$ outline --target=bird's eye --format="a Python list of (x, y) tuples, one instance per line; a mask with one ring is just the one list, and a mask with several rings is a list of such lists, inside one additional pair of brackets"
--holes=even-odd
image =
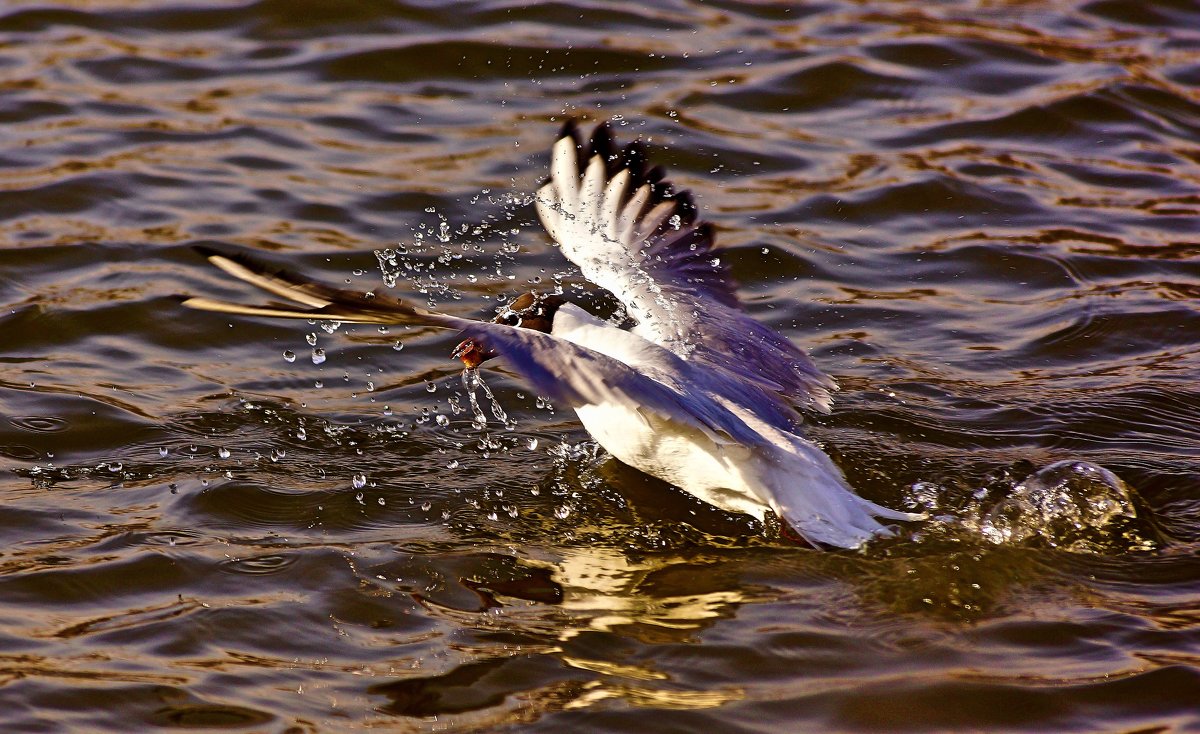
[(521, 319), (519, 315), (515, 313), (508, 313), (504, 318), (502, 322), (503, 324), (516, 327), (520, 325)]

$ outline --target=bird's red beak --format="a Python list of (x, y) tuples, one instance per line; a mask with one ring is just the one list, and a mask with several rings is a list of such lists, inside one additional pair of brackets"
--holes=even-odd
[(475, 341), (470, 338), (459, 343), (452, 353), (452, 356), (461, 360), (467, 368), (472, 369), (476, 368), (485, 361), (497, 355), (493, 350), (483, 348)]

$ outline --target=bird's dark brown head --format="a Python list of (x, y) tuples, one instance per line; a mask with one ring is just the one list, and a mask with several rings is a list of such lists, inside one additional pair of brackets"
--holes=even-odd
[(493, 322), (511, 326), (531, 329), (547, 333), (551, 331), (554, 316), (558, 309), (565, 301), (561, 297), (550, 294), (540, 294), (533, 291), (520, 295), (500, 309)]
[[(498, 310), (496, 317), (491, 320), (495, 323), (549, 333), (551, 330), (555, 313), (566, 301), (560, 297), (552, 294), (541, 294), (534, 292), (528, 292), (519, 296)], [(479, 364), (497, 355), (494, 350), (484, 347), (471, 338), (460, 343), (453, 352), (453, 356), (461, 359), (468, 368), (476, 368)]]

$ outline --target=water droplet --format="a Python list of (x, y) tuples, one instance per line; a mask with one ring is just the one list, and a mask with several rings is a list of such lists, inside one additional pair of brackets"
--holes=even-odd
[(447, 464), (447, 468), (452, 470), (456, 469), (460, 466), (460, 462), (457, 460), (453, 460)]
[(429, 501), (425, 501), (420, 506), (423, 511), (429, 511), (431, 508), (431, 502)]
[(538, 438), (530, 438), (528, 442), (528, 446), (529, 450), (533, 451), (537, 449), (539, 442)]
[(397, 341), (392, 347), (395, 351), (399, 351), (403, 350), (404, 346), (403, 342)]
[(368, 392), (373, 392), (375, 389), (374, 383), (372, 381), (368, 381), (366, 384), (366, 388)]
[(426, 386), (427, 392), (431, 393), (436, 392), (437, 388), (436, 384), (432, 382), (428, 382)]
[(303, 441), (307, 439), (307, 435), (304, 427), (302, 426), (297, 429), (296, 434), (296, 439)]
[(290, 350), (284, 350), (283, 356), (286, 362), (291, 363), (295, 361), (296, 355), (294, 351)]
[(439, 426), (445, 427), (450, 425), (450, 421), (449, 417), (443, 414), (438, 414), (435, 419)]
[(352, 477), (352, 486), (356, 489), (360, 489), (366, 486), (367, 482), (367, 478), (365, 474), (354, 474)]
[(111, 472), (116, 473), (122, 471), (123, 467), (123, 463), (119, 461), (115, 461), (107, 463), (107, 469)]
[(220, 447), (217, 452), (219, 457), (222, 459), (228, 459), (232, 453), (228, 449), (224, 447)]
[(318, 365), (326, 361), (326, 354), (324, 348), (314, 348), (312, 351), (312, 363)]
[(306, 337), (307, 343), (311, 346), (315, 346), (318, 339), (318, 335), (314, 332), (310, 332)]
[(170, 450), (166, 447), (160, 447), (158, 451), (160, 456), (164, 458), (168, 456)]
[(322, 388), (324, 383), (320, 380), (316, 380), (314, 383), (314, 387), (317, 388)]
[(554, 511), (554, 515), (559, 519), (566, 519), (570, 515), (571, 511), (571, 507), (565, 503), (564, 505), (557, 507)]

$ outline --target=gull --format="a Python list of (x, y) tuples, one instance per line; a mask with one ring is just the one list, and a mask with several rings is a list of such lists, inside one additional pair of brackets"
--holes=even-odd
[(827, 453), (802, 434), (799, 409), (828, 414), (836, 384), (787, 338), (743, 312), (727, 264), (717, 254), (712, 224), (699, 221), (691, 194), (676, 191), (659, 168), (647, 168), (644, 146), (636, 142), (618, 149), (605, 123), (586, 141), (574, 121), (568, 121), (552, 148), (549, 179), (535, 194), (536, 211), (548, 234), (587, 280), (613, 294), (636, 324), (629, 330), (597, 317), (556, 293), (530, 292), (517, 297), (486, 322), (436, 312), (388, 295), (329, 287), (262, 265), (242, 255), (203, 250), (208, 260), (229, 275), (291, 302), (286, 305), (249, 306), (201, 297), (185, 298), (184, 306), (229, 314), (356, 323), (422, 325), (459, 331), (465, 337), (453, 352), (470, 370), (499, 355), (541, 395), (574, 409), (585, 429), (611, 456), (721, 509), (757, 518), (766, 532), (792, 533), (815, 547), (855, 548), (894, 530), (877, 519), (909, 521), (923, 516), (892, 510), (856, 495)]

